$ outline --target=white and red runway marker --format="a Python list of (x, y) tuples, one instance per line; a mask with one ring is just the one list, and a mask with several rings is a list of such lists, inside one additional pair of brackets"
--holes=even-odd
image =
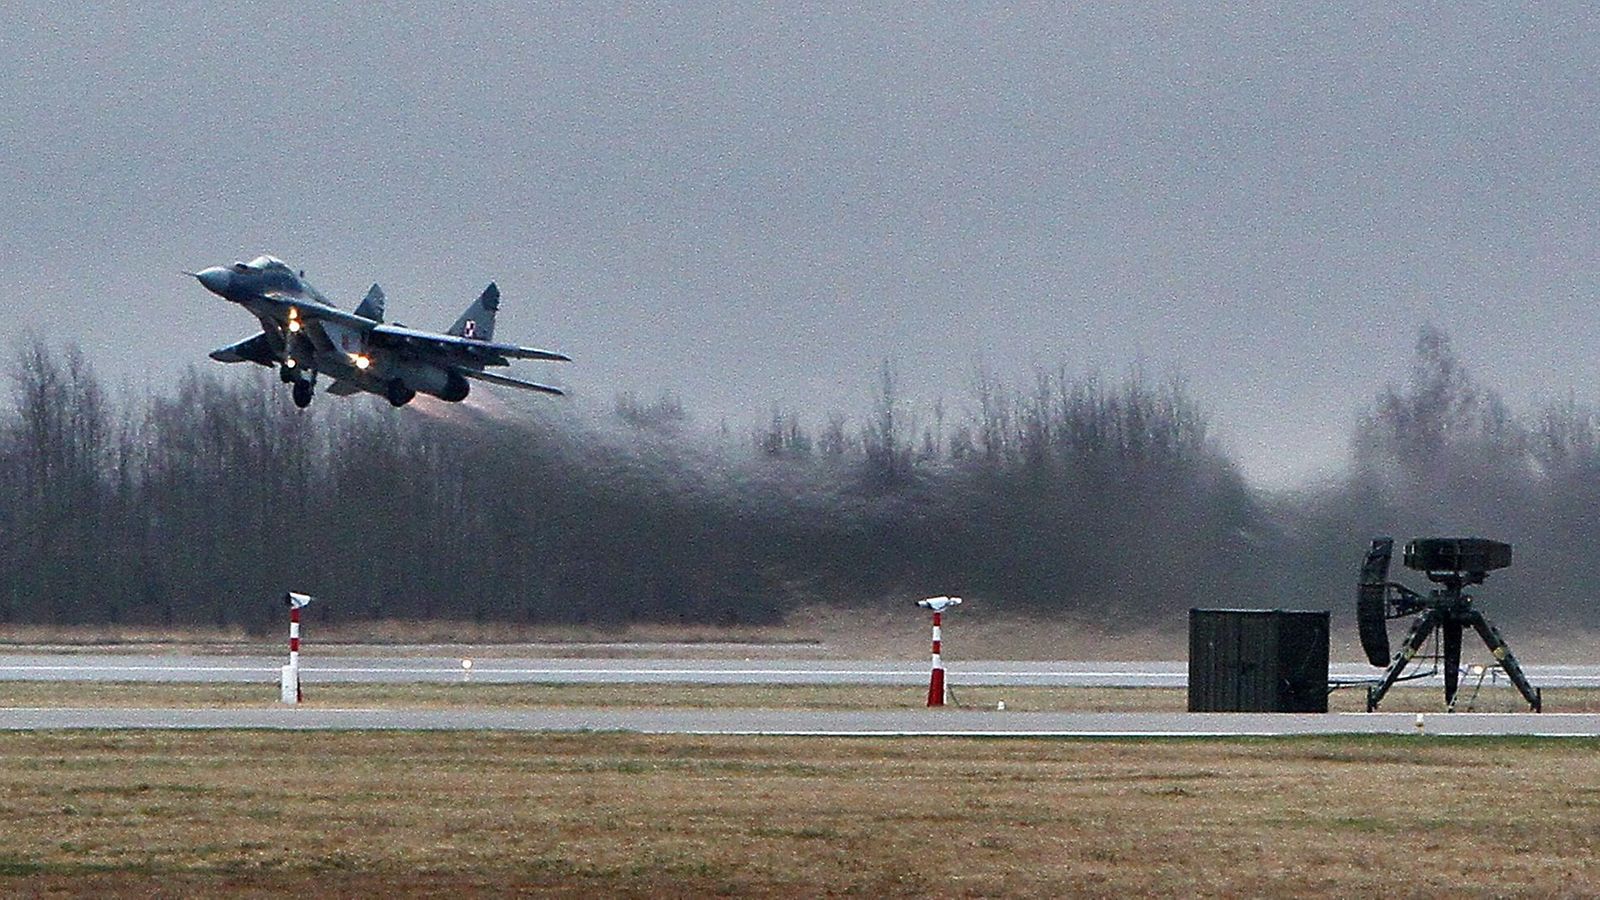
[(958, 605), (962, 602), (961, 598), (940, 596), (917, 601), (917, 606), (933, 610), (932, 633), (932, 653), (930, 678), (927, 701), (927, 707), (941, 707), (945, 705), (946, 695), (945, 671), (942, 661), (942, 612), (946, 609)]
[(281, 669), (280, 692), (282, 703), (295, 704), (303, 702), (303, 693), (300, 685), (299, 672), (299, 662), (301, 609), (311, 602), (311, 596), (288, 591), (283, 599), (290, 610), (289, 640), (289, 664)]

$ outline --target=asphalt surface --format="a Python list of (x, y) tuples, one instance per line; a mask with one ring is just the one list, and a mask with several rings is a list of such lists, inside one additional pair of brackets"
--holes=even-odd
[[(1258, 736), (1347, 733), (1418, 733), (1453, 735), (1600, 736), (1600, 714), (1552, 714), (1400, 713), (1310, 715), (1164, 712), (1144, 713), (1028, 712), (962, 709), (829, 711), (753, 709), (327, 709), (308, 706), (232, 709), (3, 708), (5, 691), (0, 687), (0, 730), (67, 729), (192, 729), (600, 731), (689, 734), (1063, 736)], [(860, 684), (921, 685), (928, 679), (926, 661), (663, 659), (542, 659), (304, 654), (300, 673), (304, 683), (567, 683)], [(277, 683), (285, 657), (83, 653), (0, 654), (0, 681)], [(951, 685), (1127, 687), (1186, 687), (1186, 662), (957, 661), (947, 662)], [(1529, 679), (1540, 687), (1600, 687), (1600, 665), (1528, 667)], [(1360, 664), (1334, 664), (1334, 680), (1372, 679), (1379, 670)], [(1491, 669), (1484, 679), (1501, 683), (1505, 676)], [(1477, 678), (1465, 677), (1462, 689), (1471, 690)]]
[(824, 711), (743, 709), (711, 710), (613, 709), (490, 710), (319, 709), (306, 706), (252, 709), (168, 709), (20, 708), (0, 709), (0, 730), (120, 729), (441, 730), (479, 730), (525, 732), (627, 732), (657, 734), (847, 736), (1179, 737), (1338, 734), (1524, 735), (1558, 737), (1600, 737), (1600, 714), (1561, 714), (1387, 713), (1359, 714), (1129, 713), (1013, 712), (959, 710)]
[[(301, 655), (301, 678), (306, 682), (414, 683), (687, 683), (710, 684), (926, 684), (928, 661), (661, 659), (580, 658), (576, 659), (488, 658), (466, 660), (458, 656), (345, 656), (307, 652)], [(0, 655), (0, 680), (225, 683), (275, 683), (287, 656), (233, 656), (39, 653)], [(1118, 687), (1187, 687), (1187, 664), (1182, 661), (1124, 662), (1072, 661), (999, 661), (946, 659), (947, 677), (952, 685)], [(1600, 665), (1526, 666), (1531, 683), (1543, 687), (1600, 687)], [(1335, 663), (1330, 672), (1334, 681), (1375, 680), (1382, 671), (1364, 664)], [(1505, 675), (1496, 668), (1483, 673), (1485, 684), (1505, 684)], [(1461, 686), (1468, 691), (1478, 681), (1476, 675), (1464, 675)], [(1442, 686), (1442, 676), (1419, 681)]]

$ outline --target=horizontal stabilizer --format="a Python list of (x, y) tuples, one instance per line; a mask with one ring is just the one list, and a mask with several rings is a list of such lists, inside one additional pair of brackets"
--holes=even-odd
[(512, 345), (502, 345), (496, 344), (491, 346), (494, 351), (502, 355), (519, 359), (542, 360), (551, 361), (570, 362), (571, 358), (565, 354), (536, 348), (523, 347)]
[(210, 358), (223, 363), (253, 362), (270, 367), (275, 365), (278, 359), (278, 351), (268, 334), (264, 332), (253, 337), (213, 351), (209, 354)]
[(564, 391), (555, 387), (524, 381), (507, 376), (471, 369), (460, 368), (455, 370), (467, 377), (493, 384), (555, 395), (563, 395)]

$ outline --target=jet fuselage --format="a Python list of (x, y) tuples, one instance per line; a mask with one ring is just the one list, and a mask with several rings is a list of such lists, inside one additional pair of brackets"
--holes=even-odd
[(383, 396), (396, 406), (403, 405), (420, 391), (452, 402), (468, 396), (470, 378), (557, 395), (561, 390), (483, 371), (488, 366), (508, 366), (510, 358), (567, 360), (563, 354), (489, 341), (500, 299), (498, 288), (492, 283), (449, 332), (441, 334), (382, 323), (383, 295), (376, 284), (354, 314), (337, 308), (298, 273), (276, 258), (264, 255), (246, 263), (211, 267), (192, 274), (207, 290), (249, 310), (261, 324), (263, 333), (212, 353), (212, 358), (225, 362), (249, 361), (277, 369), (283, 381), (293, 386), (296, 405), (307, 406), (319, 374), (333, 378), (330, 393), (347, 394), (363, 391)]

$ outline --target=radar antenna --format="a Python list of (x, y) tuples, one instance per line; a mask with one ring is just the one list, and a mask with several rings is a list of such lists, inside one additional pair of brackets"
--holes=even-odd
[[(1374, 538), (1362, 567), (1357, 597), (1358, 626), (1363, 649), (1372, 665), (1388, 665), (1382, 680), (1368, 690), (1367, 709), (1372, 712), (1437, 628), (1441, 637), (1446, 708), (1453, 712), (1460, 674), (1461, 641), (1465, 627), (1472, 626), (1534, 712), (1542, 711), (1542, 694), (1529, 683), (1515, 657), (1497, 628), (1472, 606), (1472, 598), (1463, 592), (1465, 587), (1482, 583), (1491, 571), (1511, 566), (1511, 544), (1478, 538), (1428, 538), (1411, 540), (1404, 548), (1403, 565), (1422, 573), (1439, 587), (1424, 596), (1400, 584), (1386, 581), (1394, 543), (1391, 537)], [(1390, 659), (1387, 620), (1417, 615), (1399, 651)]]

